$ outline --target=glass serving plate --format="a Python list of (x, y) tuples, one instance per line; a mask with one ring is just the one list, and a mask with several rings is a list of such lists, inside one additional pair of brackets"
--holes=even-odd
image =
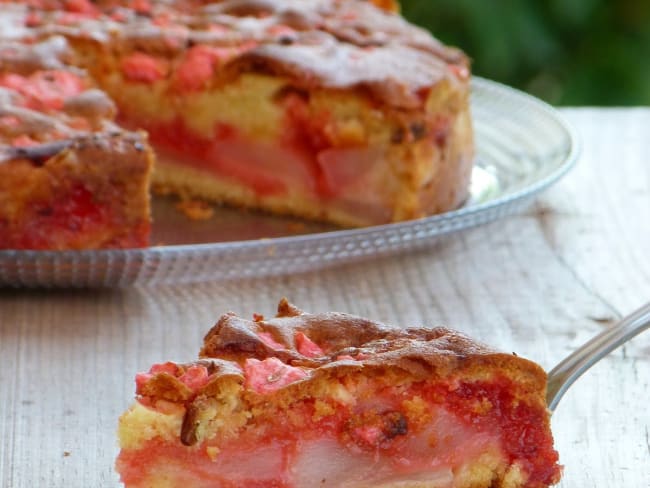
[(170, 200), (154, 198), (153, 207), (154, 222), (151, 247), (142, 249), (78, 251), (30, 251), (0, 250), (0, 286), (33, 287), (103, 287), (141, 284), (201, 282), (285, 274), (315, 270), (334, 265), (421, 248), (430, 245), (441, 236), (497, 219), (522, 209), (537, 193), (556, 181), (575, 163), (580, 148), (575, 134), (555, 109), (531, 96), (491, 81), (475, 78), (472, 84), (472, 107), (476, 137), (477, 155), (472, 178), (471, 197), (464, 206), (454, 211), (417, 220), (358, 229), (341, 230), (327, 225), (224, 208), (216, 208), (215, 217), (205, 221), (191, 221), (178, 212)]

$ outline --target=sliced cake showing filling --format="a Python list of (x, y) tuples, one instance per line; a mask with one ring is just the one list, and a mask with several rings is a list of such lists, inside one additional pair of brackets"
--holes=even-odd
[(395, 13), (396, 2), (355, 0), (231, 0), (227, 1), (75, 2), (47, 2), (24, 18), (27, 32), (35, 36), (63, 34), (75, 48), (78, 65), (84, 67), (117, 104), (119, 121), (126, 127), (146, 129), (159, 157), (153, 184), (160, 191), (351, 226), (373, 225), (416, 218), (457, 208), (467, 197), (473, 154), (473, 140), (469, 109), (469, 63), (464, 53), (442, 44)]
[(161, 363), (136, 376), (137, 402), (119, 418), (120, 452), (116, 466), (126, 487), (246, 488), (251, 487), (311, 488), (315, 487), (530, 488), (546, 487), (559, 481), (561, 470), (553, 443), (545, 401), (546, 374), (538, 365), (514, 355), (496, 352), (456, 332), (443, 328), (398, 328), (339, 313), (306, 314), (282, 300), (276, 318), (246, 320), (231, 313), (224, 315), (206, 336), (199, 360), (191, 363)]
[(96, 89), (84, 71), (67, 65), (63, 60), (72, 54), (64, 38), (52, 37), (42, 42), (20, 43), (7, 41), (0, 44), (0, 248), (50, 250), (140, 247), (147, 245), (150, 227), (148, 187), (153, 158), (145, 134), (124, 131), (111, 122), (116, 112), (113, 102), (102, 92)]

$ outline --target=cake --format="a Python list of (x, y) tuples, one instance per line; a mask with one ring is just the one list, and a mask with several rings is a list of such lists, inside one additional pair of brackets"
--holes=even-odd
[(54, 37), (28, 46), (20, 43), (6, 42), (0, 45), (0, 249), (54, 250), (141, 247), (148, 245), (150, 226), (149, 203), (149, 184), (153, 156), (144, 133), (125, 131), (113, 123), (115, 108), (113, 102), (102, 92), (96, 89), (84, 71), (65, 64), (64, 59), (70, 53), (65, 38)]
[(561, 472), (553, 442), (545, 400), (546, 374), (537, 364), (512, 354), (500, 353), (447, 328), (400, 328), (340, 313), (307, 314), (282, 299), (275, 318), (268, 319), (256, 314), (251, 321), (227, 312), (206, 335), (197, 361), (186, 363), (168, 362), (154, 365), (148, 372), (136, 375), (137, 402), (120, 417), (118, 434), (121, 449), (116, 466), (126, 487), (274, 487), (297, 488), (325, 487), (442, 488), (539, 488), (558, 483)]
[(91, 87), (100, 90), (115, 104), (118, 126), (127, 132), (145, 131), (157, 155), (152, 188), (160, 193), (324, 221), (347, 227), (375, 225), (417, 218), (457, 208), (467, 197), (473, 154), (473, 144), (469, 105), (469, 60), (460, 50), (444, 46), (427, 32), (407, 23), (397, 12), (393, 0), (258, 0), (184, 1), (114, 0), (96, 1), (35, 0), (20, 2), (0, 1), (3, 19), (0, 50), (15, 42), (35, 51), (41, 43), (62, 38), (72, 51), (66, 63), (86, 73)]

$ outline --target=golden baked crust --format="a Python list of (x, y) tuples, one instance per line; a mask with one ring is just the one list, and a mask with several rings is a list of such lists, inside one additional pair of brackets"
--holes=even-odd
[[(138, 403), (120, 418), (121, 453), (117, 465), (127, 486), (145, 486), (143, 480), (151, 482), (170, 456), (191, 456), (193, 460), (164, 468), (166, 479), (183, 479), (192, 486), (280, 486), (293, 487), (313, 486), (308, 479), (323, 479), (322, 486), (427, 486), (537, 488), (557, 483), (561, 473), (553, 447), (545, 401), (546, 374), (538, 365), (512, 354), (499, 353), (450, 329), (399, 328), (340, 313), (307, 314), (282, 299), (275, 318), (267, 319), (257, 314), (251, 321), (226, 313), (207, 334), (198, 361), (184, 364), (164, 363), (137, 377)], [(242, 468), (238, 453), (261, 457), (265, 451), (268, 459), (284, 459), (281, 466), (270, 461), (264, 472), (238, 474)], [(321, 466), (309, 456), (333, 456), (339, 461)]]

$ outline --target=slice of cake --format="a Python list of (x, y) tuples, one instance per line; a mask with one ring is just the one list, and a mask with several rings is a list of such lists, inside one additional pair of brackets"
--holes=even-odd
[(327, 221), (346, 226), (364, 226), (416, 218), (456, 208), (466, 199), (474, 149), (469, 111), (469, 63), (459, 50), (443, 46), (426, 32), (411, 25), (395, 12), (395, 2), (354, 0), (231, 0), (227, 1), (157, 1), (47, 2), (25, 13), (24, 28), (31, 36), (63, 35), (76, 50), (76, 63), (89, 71), (97, 84), (117, 103), (119, 122), (130, 128), (147, 130), (159, 157), (154, 177), (155, 187), (162, 192)]
[(83, 71), (66, 64), (64, 59), (72, 54), (64, 38), (52, 37), (42, 42), (27, 43), (6, 41), (0, 44), (0, 249), (45, 249), (54, 250), (141, 247), (147, 245), (150, 227), (148, 187), (153, 158), (145, 134), (127, 132), (112, 123), (115, 112), (114, 104), (104, 93), (94, 88), (94, 84)]
[(339, 313), (306, 314), (282, 300), (276, 318), (246, 320), (231, 313), (224, 315), (206, 336), (199, 361), (183, 364), (166, 362), (136, 376), (137, 402), (120, 418), (119, 426), (120, 452), (116, 466), (126, 487), (265, 487), (310, 488), (316, 487), (539, 488), (558, 483), (561, 471), (553, 445), (545, 399), (546, 375), (539, 366), (513, 354), (498, 353), (450, 329), (402, 329)]

